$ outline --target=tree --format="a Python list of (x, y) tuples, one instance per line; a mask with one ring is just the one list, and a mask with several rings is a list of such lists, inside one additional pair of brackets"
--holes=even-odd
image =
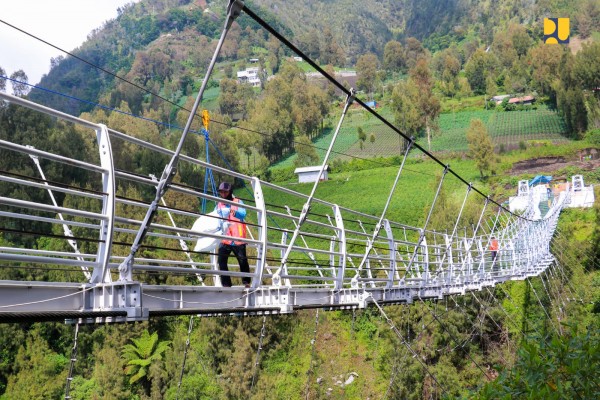
[(168, 77), (171, 77), (172, 72), (171, 61), (171, 57), (161, 51), (155, 49), (149, 52), (143, 51), (137, 52), (131, 70), (128, 74), (128, 78), (136, 80), (144, 87), (150, 80), (162, 79), (163, 80)]
[(16, 374), (8, 377), (8, 381), (5, 396), (12, 399), (27, 399), (60, 398), (64, 388), (68, 360), (65, 356), (58, 354), (49, 348), (47, 341), (40, 334), (41, 327), (36, 327), (27, 336), (25, 341), (19, 349), (15, 358), (12, 362)]
[(486, 87), (486, 78), (488, 74), (493, 73), (496, 65), (495, 57), (479, 48), (470, 58), (465, 67), (465, 73), (472, 90), (477, 94), (484, 94)]
[(271, 162), (280, 158), (285, 154), (293, 150), (294, 134), (312, 135), (317, 131), (322, 119), (328, 112), (327, 96), (324, 91), (315, 85), (308, 83), (305, 73), (294, 63), (285, 63), (278, 74), (272, 79), (268, 81), (261, 98), (254, 102), (249, 121), (252, 129), (265, 133), (262, 140), (262, 152)]
[(590, 36), (594, 30), (600, 23), (600, 5), (597, 1), (593, 0), (587, 0), (579, 7), (578, 7), (580, 11), (575, 15), (575, 27), (581, 36), (584, 39)]
[(223, 78), (220, 82), (219, 107), (221, 113), (231, 116), (238, 113), (245, 114), (247, 101), (248, 102), (254, 95), (252, 88), (246, 84), (240, 84), (234, 79)]
[(405, 47), (405, 62), (408, 68), (412, 69), (421, 58), (427, 58), (427, 52), (420, 41), (414, 37), (410, 37), (406, 40)]
[(576, 55), (573, 66), (573, 77), (576, 83), (582, 89), (590, 91), (597, 91), (600, 86), (600, 42), (596, 42), (589, 45), (585, 45), (583, 49)]
[(315, 148), (313, 144), (307, 136), (302, 135), (295, 140), (295, 148), (297, 157), (294, 161), (294, 167), (300, 167), (309, 166), (317, 164), (319, 161), (319, 157)]
[(518, 55), (516, 50), (511, 39), (510, 30), (503, 30), (497, 32), (494, 37), (491, 47), (491, 52), (485, 54), (494, 54), (497, 59), (499, 67), (510, 68), (516, 59), (518, 59)]
[[(591, 270), (599, 269), (600, 263), (600, 203), (595, 201), (594, 205), (595, 219), (595, 223), (591, 241), (592, 243), (591, 254), (587, 261), (588, 269)], [(598, 186), (595, 186), (595, 191), (596, 199), (600, 194), (600, 190), (598, 190)], [(596, 305), (600, 306), (600, 298)]]
[(255, 352), (251, 345), (250, 338), (243, 328), (239, 326), (234, 332), (233, 349), (223, 372), (223, 376), (228, 382), (226, 389), (226, 397), (232, 399), (247, 399), (251, 397), (250, 387), (252, 380), (254, 357)]
[(451, 49), (446, 49), (434, 57), (433, 64), (434, 68), (440, 78), (440, 86), (445, 95), (449, 96), (453, 96), (456, 92), (458, 88), (458, 75), (461, 69), (460, 61)]
[(369, 53), (359, 57), (357, 61), (356, 67), (357, 77), (357, 86), (359, 90), (363, 90), (368, 93), (373, 93), (377, 76), (378, 62), (377, 56), (373, 53)]
[(492, 170), (494, 162), (494, 149), (492, 141), (487, 131), (487, 129), (481, 120), (477, 119), (473, 119), (467, 132), (467, 138), (470, 157), (474, 159), (479, 170), (482, 178), (485, 176), (485, 172)]
[(386, 71), (393, 72), (399, 72), (405, 65), (404, 51), (402, 46), (400, 42), (392, 40), (387, 42), (384, 48), (383, 61), (383, 67)]
[(564, 119), (568, 131), (574, 139), (581, 139), (583, 134), (587, 129), (587, 114), (583, 92), (577, 88), (569, 88), (567, 89), (562, 89), (558, 92), (557, 99), (558, 107)]
[[(329, 100), (332, 101), (335, 99), (336, 93), (336, 86), (328, 80), (327, 81), (326, 85), (326, 89), (327, 95)], [(335, 70), (333, 66), (334, 65), (329, 64), (327, 65), (326, 65), (324, 69), (330, 76), (335, 78)]]
[[(306, 33), (305, 33), (300, 37), (300, 41), (302, 45), (302, 48), (307, 55), (312, 59), (320, 59), (320, 32), (315, 29), (311, 29)], [(279, 43), (279, 41), (276, 42)]]
[(391, 98), (392, 108), (394, 112), (395, 122), (408, 137), (413, 136), (417, 136), (420, 131), (423, 127), (420, 111), (418, 107), (416, 99), (418, 98), (418, 89), (415, 83), (411, 80), (407, 81), (400, 81), (393, 89)]
[(24, 97), (29, 93), (30, 89), (28, 82), (28, 78), (24, 71), (21, 69), (12, 73), (10, 77), (13, 81), (11, 81), (12, 86), (13, 90), (13, 95), (20, 97)]
[(339, 45), (336, 40), (330, 28), (326, 27), (323, 31), (321, 36), (317, 33), (318, 37), (322, 38), (320, 42), (320, 55), (319, 59), (322, 64), (330, 64), (339, 66), (344, 64), (344, 54), (343, 49)]
[(486, 79), (486, 93), (488, 96), (488, 98), (490, 98), (497, 94), (498, 88), (496, 82), (496, 81), (492, 76), (488, 75)]
[(561, 56), (564, 50), (562, 46), (558, 46), (550, 44), (541, 43), (530, 49), (528, 57), (531, 63), (532, 73), (532, 86), (542, 95), (548, 95), (555, 99), (556, 95), (556, 89), (554, 86), (560, 78), (560, 68)]
[(419, 107), (422, 121), (422, 125), (425, 129), (428, 143), (428, 149), (431, 150), (431, 130), (437, 127), (436, 121), (440, 113), (441, 107), (439, 100), (433, 93), (433, 86), (434, 84), (432, 75), (426, 60), (420, 59), (417, 63), (414, 68), (409, 71), (410, 78), (416, 85), (418, 94), (416, 100)]
[(540, 340), (539, 344), (532, 342), (524, 342), (519, 349), (519, 356), (514, 366), (506, 370), (496, 379), (486, 384), (474, 399), (503, 399), (523, 397), (525, 395), (530, 398), (541, 399), (569, 399), (577, 398), (586, 399), (597, 398), (599, 393), (598, 386), (595, 381), (597, 376), (597, 368), (599, 363), (598, 350), (600, 343), (597, 335), (579, 333), (574, 326), (569, 326), (569, 331), (550, 340)]
[(360, 144), (361, 151), (364, 147), (364, 143), (366, 140), (366, 134), (363, 129), (363, 128), (359, 126), (357, 129), (358, 139), (360, 141), (359, 146)]
[(532, 42), (531, 38), (527, 32), (526, 28), (523, 25), (517, 24), (509, 26), (510, 37), (512, 44), (519, 58), (526, 54), (531, 46)]
[(141, 337), (137, 339), (130, 339), (134, 344), (126, 344), (122, 351), (122, 357), (126, 363), (125, 373), (130, 376), (130, 385), (140, 380), (148, 393), (149, 385), (148, 374), (150, 370), (150, 366), (154, 363), (162, 360), (162, 355), (170, 345), (170, 341), (158, 341), (158, 333), (149, 334), (148, 330), (144, 330)]

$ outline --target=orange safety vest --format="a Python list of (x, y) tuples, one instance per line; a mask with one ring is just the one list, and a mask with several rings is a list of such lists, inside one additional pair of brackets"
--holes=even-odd
[(490, 250), (493, 251), (497, 251), (499, 247), (498, 240), (496, 239), (492, 239), (490, 245)]
[[(241, 238), (247, 238), (247, 233), (246, 224), (242, 220), (235, 217), (235, 212), (231, 212), (230, 213), (228, 219), (228, 226), (227, 231), (224, 233), (229, 236)], [(231, 206), (232, 211), (235, 211), (234, 206), (220, 202), (217, 205), (217, 209), (226, 208)], [(233, 241), (234, 245), (240, 245), (247, 243), (243, 241)], [(222, 240), (222, 243), (227, 244), (232, 244), (230, 239), (226, 240)], [(239, 199), (234, 197), (233, 202), (242, 204)]]

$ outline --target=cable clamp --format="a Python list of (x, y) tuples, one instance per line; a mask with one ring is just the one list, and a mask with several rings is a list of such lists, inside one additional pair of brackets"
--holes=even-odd
[(225, 29), (229, 30), (233, 22), (241, 13), (244, 7), (244, 1), (242, 0), (230, 0), (228, 7), (228, 14)]

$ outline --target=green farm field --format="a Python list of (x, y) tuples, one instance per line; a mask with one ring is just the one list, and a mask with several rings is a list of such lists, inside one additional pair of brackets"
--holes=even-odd
[[(520, 142), (539, 140), (551, 141), (556, 144), (567, 142), (565, 123), (559, 114), (543, 105), (539, 105), (537, 110), (517, 111), (508, 112), (492, 110), (465, 111), (454, 113), (443, 113), (439, 119), (439, 131), (433, 134), (431, 152), (463, 152), (469, 150), (466, 136), (471, 120), (480, 118), (484, 123), (496, 146), (503, 146), (508, 150), (518, 147)], [(333, 149), (331, 160), (338, 158), (348, 160), (354, 157), (366, 158), (395, 156), (401, 154), (401, 140), (398, 134), (365, 111), (355, 109), (351, 111), (343, 124)], [(314, 142), (319, 156), (323, 157), (332, 138), (336, 121), (331, 121), (332, 128), (329, 128), (327, 133)], [(295, 154), (277, 163), (274, 167), (291, 167), (295, 158)], [(361, 126), (368, 137), (362, 146), (358, 139), (357, 128)], [(380, 114), (393, 123), (393, 115), (385, 109), (377, 109)], [(424, 148), (428, 148), (426, 138), (421, 138), (416, 142)], [(371, 134), (375, 140), (370, 142)]]
[[(380, 215), (382, 211), (399, 168), (399, 164), (388, 167), (330, 174), (329, 180), (320, 183), (315, 194), (317, 198), (372, 215)], [(410, 225), (423, 223), (428, 209), (434, 197), (436, 188), (443, 170), (440, 165), (432, 161), (409, 160), (404, 167), (388, 211), (388, 217), (393, 220), (400, 221)], [(468, 181), (477, 182), (476, 186), (485, 194), (488, 190), (487, 186), (479, 180), (479, 173), (471, 160), (452, 160), (451, 165), (452, 170)], [(444, 187), (455, 202), (460, 203), (466, 191), (466, 185), (449, 173), (444, 180)], [(266, 187), (264, 191), (265, 201), (270, 202), (276, 199), (297, 210), (302, 209), (303, 200), (293, 197), (283, 199), (281, 194), (276, 194)], [(277, 184), (301, 193), (309, 194), (313, 183), (277, 182)], [(315, 205), (313, 211), (318, 212), (319, 206)], [(330, 208), (329, 211), (320, 210), (331, 214)]]

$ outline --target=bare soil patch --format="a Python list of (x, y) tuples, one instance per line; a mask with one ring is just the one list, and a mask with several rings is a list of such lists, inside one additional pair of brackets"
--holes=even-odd
[(592, 38), (590, 37), (583, 39), (579, 36), (574, 36), (569, 38), (569, 43), (568, 45), (572, 53), (575, 54), (583, 48), (583, 44), (590, 43), (592, 42)]
[[(564, 157), (544, 157), (516, 162), (511, 170), (511, 174), (543, 174), (554, 173), (563, 169), (569, 166), (575, 166), (580, 169), (589, 171), (600, 168), (600, 150), (593, 148), (582, 150), (576, 155), (570, 158)], [(560, 175), (555, 178), (561, 178)], [(567, 177), (561, 177), (566, 179)]]

